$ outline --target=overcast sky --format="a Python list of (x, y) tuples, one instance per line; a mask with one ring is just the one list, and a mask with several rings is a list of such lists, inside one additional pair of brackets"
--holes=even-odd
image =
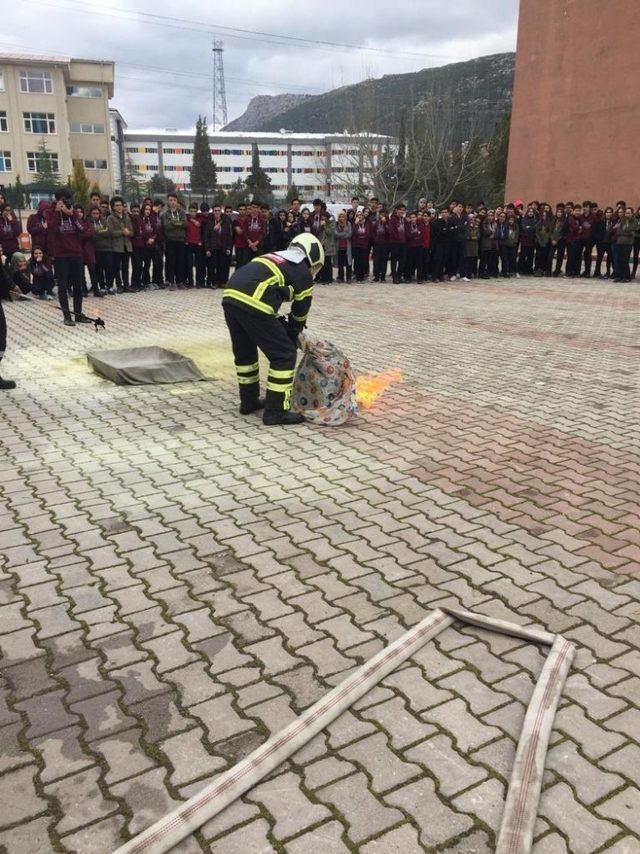
[[(242, 113), (253, 95), (299, 92), (314, 94), (372, 77), (424, 68), (515, 49), (518, 0), (400, 0), (371, 0), (292, 3), (279, 0), (87, 0), (13, 0), (11, 14), (3, 16), (0, 51), (49, 53), (114, 60), (117, 66), (114, 105), (121, 111), (130, 128), (191, 128), (199, 113), (211, 116), (212, 38), (223, 40), (229, 121)], [(342, 43), (350, 47), (331, 47), (320, 42)]]

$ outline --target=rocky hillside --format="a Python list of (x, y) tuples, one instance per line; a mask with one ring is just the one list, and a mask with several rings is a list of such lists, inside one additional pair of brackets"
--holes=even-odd
[[(292, 94), (288, 93), (277, 95), (262, 95), (252, 98), (243, 114), (226, 125), (223, 129), (227, 131), (252, 131), (259, 130), (263, 124), (286, 112), (298, 106), (313, 96), (305, 94)], [(278, 129), (283, 125), (279, 125)]]
[[(365, 130), (396, 134), (402, 111), (431, 104), (434, 110), (446, 111), (453, 119), (456, 137), (462, 141), (474, 135), (489, 139), (498, 119), (510, 111), (515, 63), (515, 53), (503, 53), (405, 74), (390, 75), (333, 90), (321, 95), (308, 97), (279, 113), (257, 121), (245, 122), (242, 129), (261, 131), (276, 131), (283, 127), (296, 132), (335, 132)], [(254, 98), (247, 112), (247, 116), (252, 103), (264, 99)], [(287, 95), (283, 98), (300, 97)]]

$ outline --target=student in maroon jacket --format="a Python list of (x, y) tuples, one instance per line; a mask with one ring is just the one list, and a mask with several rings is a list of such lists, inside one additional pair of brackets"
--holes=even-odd
[(392, 281), (397, 284), (400, 283), (406, 264), (406, 246), (407, 240), (406, 205), (400, 203), (394, 207), (393, 212), (389, 220), (389, 247), (390, 253)]
[(82, 228), (81, 236), (81, 241), (83, 257), (83, 265), (81, 278), (82, 284), (83, 296), (88, 297), (89, 293), (86, 283), (84, 268), (86, 265), (92, 287), (92, 292), (95, 297), (100, 297), (104, 296), (99, 286), (96, 271), (96, 258), (93, 240), (94, 228), (91, 217), (85, 217), (85, 210), (82, 205), (74, 205), (73, 209), (76, 217)]
[(191, 203), (188, 210), (186, 224), (186, 283), (188, 287), (194, 287), (194, 264), (195, 266), (195, 287), (204, 288), (206, 271), (204, 250), (203, 245), (202, 224), (206, 218), (205, 214), (199, 211), (196, 203)]
[(362, 283), (369, 275), (369, 256), (371, 241), (369, 225), (363, 214), (360, 212), (355, 215), (354, 222), (352, 226), (351, 247), (352, 245), (354, 275), (356, 282)]
[(46, 200), (41, 200), (38, 204), (37, 211), (30, 215), (27, 221), (27, 231), (30, 235), (31, 239), (32, 250), (40, 247), (47, 256), (48, 252), (48, 241), (47, 212), (51, 206), (50, 202)]
[[(54, 257), (55, 273), (58, 284), (58, 298), (63, 314), (63, 318), (65, 326), (73, 326), (77, 323), (92, 323), (82, 312), (83, 294), (82, 286), (83, 266), (82, 235), (83, 231), (82, 223), (76, 218), (72, 205), (70, 191), (64, 187), (55, 192), (55, 202), (48, 215), (48, 228), (52, 233), (52, 248)], [(75, 322), (69, 308), (68, 291), (72, 289)]]
[(2, 206), (0, 222), (0, 246), (7, 261), (8, 265), (13, 254), (19, 250), (19, 244), (18, 239), (21, 230), (19, 221), (15, 215), (10, 204), (6, 203)]
[(371, 237), (373, 245), (373, 273), (375, 282), (385, 282), (387, 268), (389, 256), (389, 238), (388, 217), (386, 211), (377, 212), (377, 217), (374, 221), (370, 221)]
[(415, 276), (417, 282), (422, 282), (422, 256), (423, 252), (422, 248), (423, 230), (422, 222), (419, 220), (416, 212), (412, 212), (408, 217), (406, 236), (407, 241), (406, 258), (406, 263), (404, 273), (404, 280), (408, 282), (412, 282)]
[(583, 209), (580, 204), (576, 204), (573, 208), (572, 214), (568, 215), (566, 236), (567, 252), (566, 277), (578, 277), (580, 273), (583, 248), (582, 236), (583, 232), (582, 225), (583, 213)]
[(221, 204), (215, 204), (213, 209), (212, 216), (203, 223), (203, 238), (205, 254), (207, 261), (209, 282), (211, 287), (216, 288), (224, 285), (228, 282), (233, 242), (233, 227), (231, 217), (232, 210), (222, 212)]
[(260, 211), (260, 207), (258, 203), (252, 201), (245, 219), (245, 231), (249, 252), (249, 260), (265, 252), (263, 246), (267, 233), (267, 224)]

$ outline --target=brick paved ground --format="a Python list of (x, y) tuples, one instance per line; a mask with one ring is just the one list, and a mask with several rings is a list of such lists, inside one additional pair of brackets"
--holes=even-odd
[[(405, 378), (372, 410), (343, 429), (262, 430), (257, 419), (237, 416), (231, 364), (216, 293), (126, 295), (97, 303), (108, 323), (100, 339), (91, 327), (66, 330), (51, 305), (10, 305), (10, 350), (5, 373), (21, 379), (18, 391), (2, 397), (0, 477), (0, 652), (3, 658), (0, 715), (0, 850), (12, 853), (109, 852), (240, 758), (436, 605), (449, 603), (563, 633), (578, 643), (578, 654), (554, 729), (536, 833), (535, 854), (640, 852), (640, 486), (638, 366), (640, 286), (531, 280), (438, 286), (347, 286), (318, 289), (311, 325), (345, 347), (359, 370), (401, 367)], [(421, 851), (492, 852), (519, 727), (543, 658), (535, 646), (460, 626), (448, 629), (280, 769), (181, 846), (179, 851), (399, 854)], [(88, 373), (83, 353), (95, 345), (156, 344), (181, 347), (215, 379), (209, 383), (140, 388), (115, 387)]]

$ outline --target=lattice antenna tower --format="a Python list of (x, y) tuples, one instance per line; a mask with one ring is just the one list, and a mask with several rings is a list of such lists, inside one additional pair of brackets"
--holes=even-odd
[(213, 57), (213, 90), (212, 105), (213, 109), (212, 118), (212, 126), (213, 132), (217, 132), (228, 123), (227, 110), (224, 71), (223, 54), (223, 42), (219, 40), (214, 40), (212, 49)]

